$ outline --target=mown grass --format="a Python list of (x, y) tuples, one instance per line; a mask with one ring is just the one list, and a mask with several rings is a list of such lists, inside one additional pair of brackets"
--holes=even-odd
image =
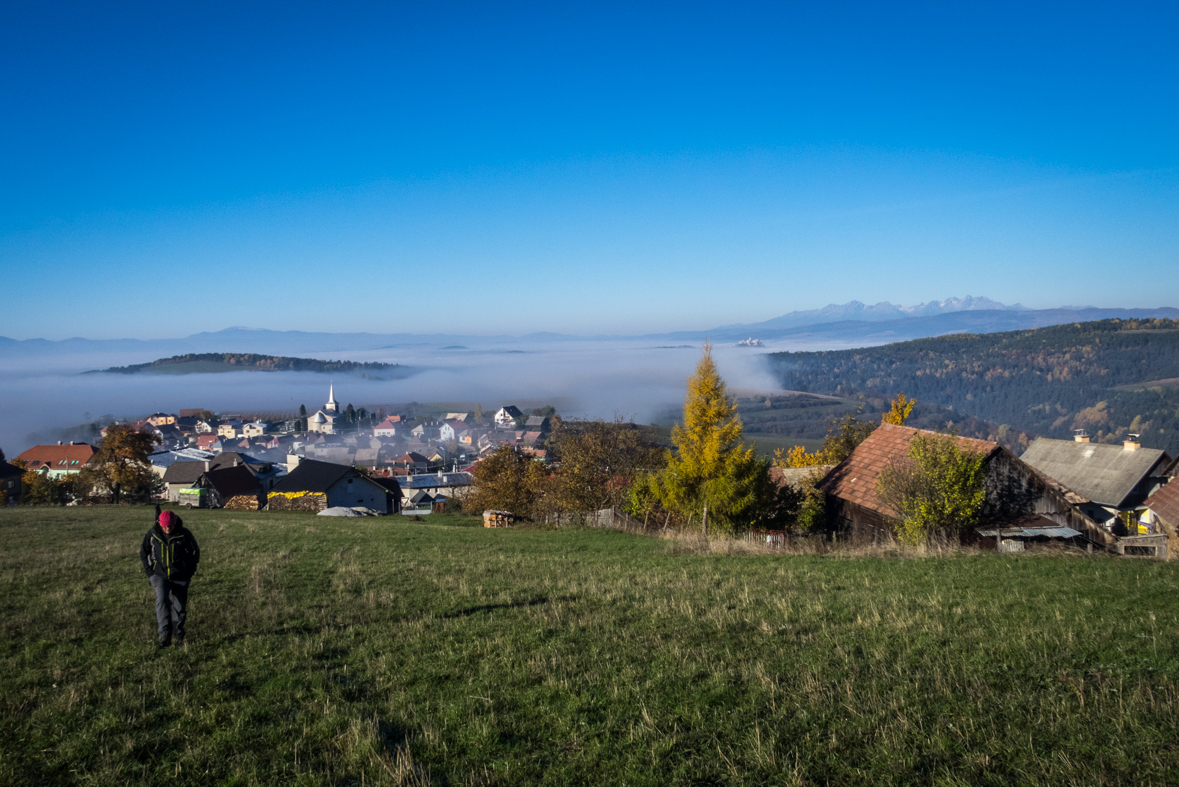
[(939, 559), (704, 554), (677, 542), (596, 531), (485, 530), (453, 518), (330, 519), (311, 515), (185, 511), (205, 555), (191, 595), (190, 641), (185, 647), (156, 652), (150, 590), (137, 562), (138, 542), (151, 518), (149, 509), (0, 509), (0, 783), (9, 784), (1012, 784), (1162, 784), (1179, 780), (1175, 565), (1102, 557), (964, 555)]

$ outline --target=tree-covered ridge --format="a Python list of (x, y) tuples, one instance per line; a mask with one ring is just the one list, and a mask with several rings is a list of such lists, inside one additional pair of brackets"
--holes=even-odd
[(371, 362), (335, 361), (245, 353), (191, 353), (158, 360), (148, 363), (108, 368), (102, 372), (127, 374), (147, 371), (166, 370), (170, 367), (189, 365), (196, 367), (218, 364), (233, 369), (257, 371), (294, 371), (327, 372), (373, 371), (394, 369), (399, 365)]
[(952, 408), (954, 412), (998, 424), (996, 439), (1004, 439), (1008, 430), (1025, 429), (1046, 436), (1065, 438), (1075, 429), (1087, 429), (1098, 441), (1115, 442), (1127, 433), (1141, 433), (1144, 445), (1172, 449), (1179, 445), (1179, 379), (1179, 342), (1179, 320), (1119, 320), (1115, 319), (985, 335), (958, 334), (863, 349), (817, 352), (775, 353), (768, 356), (786, 389), (842, 395), (888, 396), (901, 391), (919, 400)]

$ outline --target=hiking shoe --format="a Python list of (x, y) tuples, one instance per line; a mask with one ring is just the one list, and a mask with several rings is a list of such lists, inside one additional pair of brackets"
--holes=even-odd
[(165, 648), (170, 646), (171, 642), (168, 640), (159, 640), (156, 646), (160, 649)]

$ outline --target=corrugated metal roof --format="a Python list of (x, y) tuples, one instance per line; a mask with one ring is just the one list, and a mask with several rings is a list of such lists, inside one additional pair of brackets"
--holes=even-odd
[(1120, 507), (1136, 486), (1165, 455), (1162, 450), (1143, 448), (1136, 450), (1125, 450), (1122, 446), (1038, 438), (1020, 458), (1032, 467), (1086, 498), (1100, 504)]
[(1000, 531), (1003, 538), (1032, 538), (1037, 537), (1060, 538), (1071, 538), (1081, 535), (1080, 531), (1067, 527), (1057, 526), (1059, 527), (1016, 527), (996, 529), (980, 529), (976, 531), (982, 537), (995, 537)]
[(430, 474), (411, 476), (404, 479), (401, 483), (403, 488), (419, 489), (449, 486), (466, 486), (471, 484), (471, 477), (469, 473), (445, 473), (441, 474)]

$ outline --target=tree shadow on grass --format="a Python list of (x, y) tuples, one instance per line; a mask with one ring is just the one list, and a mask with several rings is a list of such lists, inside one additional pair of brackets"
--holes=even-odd
[(522, 608), (547, 604), (551, 601), (564, 602), (572, 602), (577, 601), (577, 596), (563, 596), (551, 599), (547, 596), (534, 596), (527, 599), (504, 603), (479, 605), (462, 608), (452, 612), (438, 614), (434, 617), (442, 619), (453, 619), (467, 617), (481, 613), (501, 610)]

